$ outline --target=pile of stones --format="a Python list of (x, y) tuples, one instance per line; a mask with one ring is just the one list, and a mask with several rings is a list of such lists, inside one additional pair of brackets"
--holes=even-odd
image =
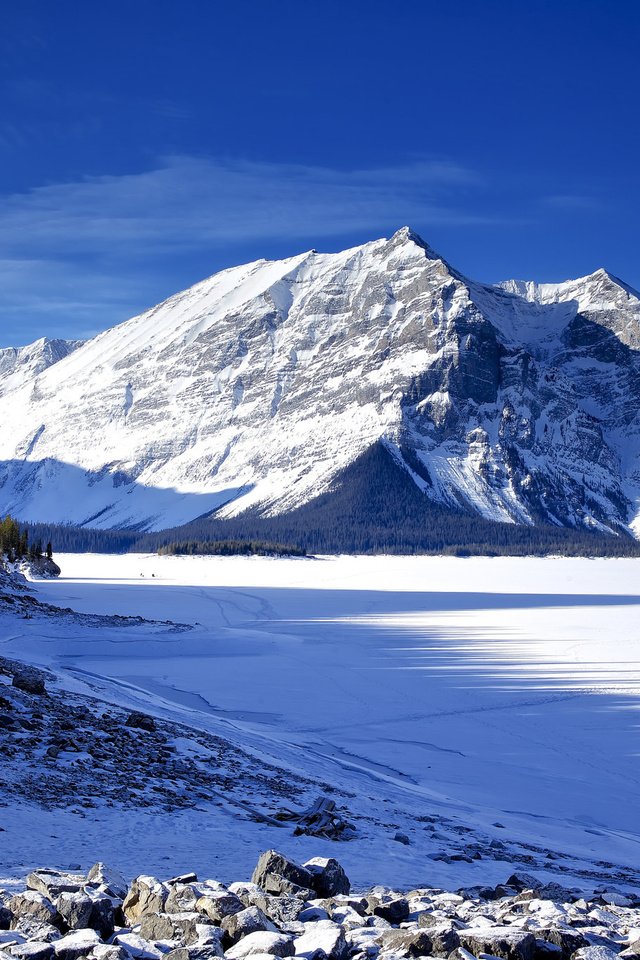
[[(288, 773), (247, 754), (241, 748), (220, 737), (103, 702), (93, 698), (57, 690), (52, 673), (0, 656), (0, 803), (23, 800), (46, 809), (63, 808), (81, 817), (91, 816), (95, 807), (171, 811), (220, 805), (237, 808), (239, 816), (258, 820), (262, 811), (247, 809), (246, 796), (254, 798), (258, 806), (268, 807), (294, 795), (304, 800), (324, 785)], [(176, 749), (176, 739), (188, 744), (188, 749)]]
[(24, 892), (0, 895), (0, 960), (182, 960), (302, 958), (306, 960), (399, 960), (431, 956), (456, 960), (614, 960), (640, 960), (640, 898), (604, 889), (587, 901), (554, 884), (541, 885), (533, 876), (513, 875), (504, 885), (451, 892), (426, 887), (402, 894), (378, 886), (365, 894), (353, 894), (346, 873), (335, 859), (316, 858), (300, 866), (274, 850), (261, 854), (251, 881), (224, 885), (214, 880), (199, 881), (193, 873), (162, 882), (151, 876), (138, 876), (130, 885), (116, 872), (99, 863), (84, 875), (42, 869), (28, 875)]

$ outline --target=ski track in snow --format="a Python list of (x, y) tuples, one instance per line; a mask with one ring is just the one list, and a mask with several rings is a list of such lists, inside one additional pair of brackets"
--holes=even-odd
[[(181, 634), (160, 625), (86, 627), (66, 621), (0, 619), (0, 648), (4, 655), (54, 669), (62, 687), (214, 733), (284, 769), (336, 786), (359, 822), (359, 839), (340, 846), (238, 818), (223, 807), (205, 819), (195, 810), (164, 815), (100, 810), (94, 821), (75, 819), (69, 811), (0, 810), (0, 824), (5, 827), (0, 875), (15, 875), (38, 864), (103, 859), (130, 873), (163, 868), (162, 859), (225, 879), (249, 872), (259, 850), (274, 845), (295, 856), (335, 855), (360, 886), (381, 881), (399, 887), (423, 884), (454, 885), (503, 881), (517, 860), (521, 851), (536, 847), (537, 875), (582, 882), (597, 860), (633, 868), (640, 840), (635, 807), (640, 775), (637, 712), (640, 702), (640, 634), (637, 560), (392, 557), (343, 557), (314, 560), (69, 555), (60, 557), (61, 579), (33, 584), (39, 599), (84, 613), (134, 615), (195, 625)], [(448, 864), (430, 857), (458, 851), (470, 840), (465, 828), (487, 845), (493, 837), (510, 845), (504, 859)], [(392, 841), (398, 828), (411, 836), (409, 848)], [(419, 816), (441, 818), (442, 829), (416, 821)], [(547, 848), (561, 855), (561, 861), (544, 862)]]

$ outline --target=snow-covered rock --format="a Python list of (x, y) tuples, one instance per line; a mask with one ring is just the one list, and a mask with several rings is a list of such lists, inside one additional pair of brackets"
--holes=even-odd
[(123, 947), (127, 954), (128, 954), (136, 960), (160, 960), (165, 952), (154, 944), (146, 940), (138, 934), (131, 931), (127, 931), (116, 935), (113, 940), (113, 944)]
[(0, 349), (0, 395), (11, 390), (25, 379), (34, 377), (61, 360), (80, 347), (84, 341), (42, 338), (26, 346), (17, 348), (13, 347)]
[(251, 933), (262, 931), (277, 932), (277, 928), (257, 906), (251, 906), (223, 918), (221, 926), (230, 939), (234, 942)]
[(82, 929), (70, 933), (53, 943), (56, 960), (80, 960), (80, 958), (87, 956), (91, 949), (101, 943), (100, 938), (96, 931), (89, 929)]
[(348, 954), (348, 948), (342, 927), (330, 920), (321, 920), (309, 926), (305, 933), (295, 940), (295, 956), (303, 957), (307, 960), (343, 960)]
[(344, 870), (335, 858), (323, 858), (317, 857), (305, 862), (304, 867), (311, 875), (311, 881), (313, 888), (320, 897), (331, 897), (337, 895), (347, 895), (350, 891), (350, 882)]
[(259, 931), (248, 934), (226, 952), (227, 960), (240, 960), (258, 954), (266, 954), (279, 957), (286, 957), (294, 955), (294, 941), (290, 935), (279, 932), (275, 933), (268, 931)]
[[(163, 960), (246, 960), (269, 960), (294, 956), (307, 960), (346, 960), (351, 956), (366, 960), (400, 960), (430, 956), (447, 960), (612, 960), (619, 956), (633, 960), (637, 955), (637, 934), (640, 923), (640, 898), (630, 889), (618, 895), (626, 904), (606, 903), (607, 891), (590, 899), (542, 900), (506, 884), (483, 888), (485, 895), (420, 888), (405, 894), (379, 886), (358, 898), (340, 894), (310, 903), (297, 920), (273, 924), (254, 907), (224, 918), (220, 924), (203, 924), (198, 912), (146, 912), (132, 928), (116, 928), (113, 938), (88, 927), (69, 931), (69, 927), (90, 915), (82, 906), (82, 897), (106, 897), (87, 882), (80, 891), (62, 891), (58, 897), (64, 904), (56, 918), (58, 931), (28, 912), (42, 894), (34, 889), (13, 897), (12, 930), (0, 931), (0, 960)], [(215, 880), (198, 882), (193, 874), (164, 883), (151, 877), (137, 877), (124, 899), (149, 900), (174, 884), (234, 897)], [(258, 897), (262, 892), (256, 885), (235, 883), (236, 892)], [(38, 870), (53, 883), (64, 884), (64, 874)], [(376, 914), (383, 904), (396, 913), (393, 922)], [(106, 878), (111, 871), (99, 864), (92, 872)], [(285, 890), (275, 898), (284, 902), (297, 899)], [(273, 850), (260, 858), (262, 864), (274, 861)], [(410, 915), (397, 906), (402, 903), (411, 905)], [(114, 910), (122, 906), (122, 898), (114, 898)], [(287, 869), (295, 870), (298, 865), (289, 860)], [(514, 878), (517, 887), (524, 879)], [(79, 907), (69, 912), (69, 904)]]
[(252, 876), (252, 882), (256, 884), (266, 892), (273, 894), (307, 892), (313, 888), (313, 876), (310, 870), (295, 863), (283, 855), (274, 850), (269, 850), (262, 854)]
[(41, 893), (33, 890), (28, 890), (16, 895), (9, 900), (7, 905), (12, 914), (19, 916), (29, 915), (35, 919), (47, 923), (52, 923), (55, 921), (57, 914), (54, 904), (45, 896)]
[(119, 872), (101, 862), (97, 862), (90, 869), (87, 874), (87, 882), (86, 886), (94, 888), (98, 891), (114, 898), (124, 899), (127, 891), (127, 885), (126, 881)]

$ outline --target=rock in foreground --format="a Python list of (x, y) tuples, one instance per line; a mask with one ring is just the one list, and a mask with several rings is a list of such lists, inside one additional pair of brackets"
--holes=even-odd
[(589, 901), (555, 884), (540, 884), (534, 876), (514, 876), (502, 885), (452, 893), (428, 887), (402, 893), (379, 887), (364, 895), (351, 895), (348, 877), (336, 859), (315, 858), (302, 865), (271, 849), (260, 856), (251, 882), (238, 882), (227, 887), (215, 880), (199, 881), (194, 873), (164, 881), (150, 876), (139, 876), (128, 886), (118, 874), (99, 862), (86, 875), (43, 869), (28, 874), (25, 890), (10, 896), (0, 892), (0, 960), (163, 960), (235, 960), (297, 957), (306, 960), (401, 960), (405, 958), (436, 957), (451, 960), (611, 960), (640, 960), (640, 898), (618, 890), (603, 890)]

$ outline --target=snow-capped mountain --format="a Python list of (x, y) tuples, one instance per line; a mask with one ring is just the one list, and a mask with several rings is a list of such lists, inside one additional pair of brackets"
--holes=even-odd
[(28, 378), (35, 376), (67, 356), (85, 342), (81, 340), (69, 340), (41, 338), (26, 346), (20, 347), (0, 348), (0, 394), (5, 393), (21, 384)]
[(225, 270), (89, 341), (44, 370), (24, 365), (5, 382), (0, 408), (3, 426), (0, 507), (23, 519), (156, 529), (176, 525), (217, 509), (222, 517), (256, 508), (270, 514), (285, 512), (321, 494), (360, 453), (380, 439), (430, 498), (496, 519), (634, 529), (640, 486), (640, 295), (605, 271), (559, 285), (510, 281), (495, 287), (472, 282), (456, 271), (406, 227), (393, 236), (335, 254), (306, 253), (277, 262), (260, 261)]

